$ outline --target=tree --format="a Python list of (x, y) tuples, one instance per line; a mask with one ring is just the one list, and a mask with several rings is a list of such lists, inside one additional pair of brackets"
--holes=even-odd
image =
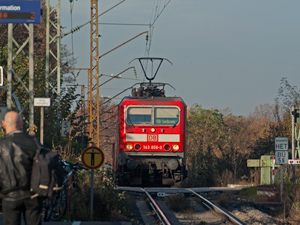
[[(49, 96), (51, 99), (51, 106), (45, 110), (45, 133), (44, 144), (48, 147), (67, 153), (66, 155), (79, 155), (85, 146), (78, 142), (75, 136), (77, 136), (79, 131), (84, 130), (86, 119), (81, 115), (77, 114), (80, 108), (80, 105), (75, 103), (78, 96), (75, 93), (75, 88), (62, 89), (60, 99), (58, 102), (58, 97), (54, 89), (57, 85), (55, 74), (48, 80), (53, 86), (49, 90)], [(34, 84), (34, 96), (40, 97), (44, 97), (46, 84), (45, 75), (45, 65), (46, 35), (46, 10), (45, 1), (43, 0), (42, 3), (42, 23), (34, 25)], [(28, 101), (28, 94), (25, 87), (28, 87), (29, 80), (28, 75), (29, 63), (25, 53), (24, 55), (22, 51), (13, 61), (13, 67), (16, 73), (22, 77), (22, 81), (24, 85), (20, 85), (19, 81), (13, 75), (13, 80), (14, 94), (16, 94), (22, 106), (25, 106)], [(4, 71), (7, 71), (7, 24), (0, 24), (1, 35), (0, 42), (0, 66), (4, 66)], [(14, 29), (14, 38), (21, 46), (28, 37), (28, 31), (23, 24), (15, 24)], [(61, 46), (62, 53), (61, 72), (62, 72), (61, 83), (63, 83), (63, 75), (67, 73), (70, 64), (69, 61), (71, 61), (69, 53), (65, 46)], [(71, 132), (70, 137), (64, 138), (60, 138), (60, 131), (57, 129), (63, 120), (68, 120), (72, 122)], [(35, 107), (34, 117), (35, 125), (32, 131), (39, 137), (39, 130), (40, 112), (39, 108)], [(25, 120), (24, 129), (28, 130), (28, 122), (27, 120), (29, 112), (27, 107), (22, 113)], [(56, 61), (54, 58), (50, 58), (50, 67), (53, 68), (56, 66)], [(50, 45), (50, 49), (54, 52), (56, 51), (56, 45), (53, 41)], [(6, 92), (2, 91), (1, 94), (1, 100), (6, 102)], [(56, 29), (52, 27), (50, 29), (51, 36), (56, 36)], [(54, 12), (50, 15), (53, 22), (56, 18)], [(28, 45), (25, 45), (24, 52), (28, 51)], [(18, 49), (15, 48), (13, 50), (15, 54)], [(58, 112), (60, 116), (60, 120), (57, 119)], [(18, 111), (14, 105), (12, 109)]]
[(186, 182), (190, 186), (209, 186), (214, 185), (215, 181), (215, 175), (218, 174), (216, 162), (217, 162), (216, 158), (221, 155), (219, 150), (223, 140), (223, 130), (224, 124), (223, 120), (222, 115), (218, 110), (207, 110), (196, 104), (188, 110), (188, 137), (187, 144), (188, 148), (187, 155), (187, 164), (189, 172), (188, 180)]
[(225, 136), (224, 137), (224, 144), (222, 147), (222, 158), (223, 164), (228, 166), (222, 168), (222, 172), (228, 169), (233, 172), (233, 181), (236, 182), (237, 176), (242, 176), (245, 170), (245, 165), (246, 165), (245, 161), (249, 156), (252, 150), (251, 147), (251, 131), (249, 128), (249, 122), (246, 118), (233, 116), (234, 115), (230, 114), (223, 117), (225, 126), (224, 127)]

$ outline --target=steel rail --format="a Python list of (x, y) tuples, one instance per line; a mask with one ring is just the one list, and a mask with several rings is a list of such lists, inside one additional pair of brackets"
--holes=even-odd
[(147, 196), (150, 201), (150, 204), (157, 216), (163, 224), (170, 225), (172, 224), (168, 221), (168, 220), (155, 201), (148, 192), (144, 188), (140, 188)]
[(185, 189), (191, 192), (195, 195), (201, 199), (202, 203), (211, 210), (212, 210), (226, 219), (226, 220), (235, 225), (243, 225), (245, 224), (230, 214), (226, 212), (220, 208), (210, 201), (205, 198), (194, 191), (190, 189)]

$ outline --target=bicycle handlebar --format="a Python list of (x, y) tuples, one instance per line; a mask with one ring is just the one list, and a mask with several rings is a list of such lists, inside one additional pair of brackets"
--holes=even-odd
[(69, 168), (69, 169), (80, 170), (88, 170), (83, 166), (84, 165), (80, 162), (74, 164), (66, 161), (67, 160), (62, 160), (63, 164)]

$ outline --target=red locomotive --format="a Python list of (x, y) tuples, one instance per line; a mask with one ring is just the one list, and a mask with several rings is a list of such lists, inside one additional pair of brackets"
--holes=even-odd
[[(184, 179), (186, 172), (185, 168), (186, 146), (186, 125), (187, 107), (183, 100), (179, 97), (165, 97), (165, 92), (164, 88), (167, 83), (152, 83), (161, 64), (164, 58), (138, 58), (145, 74), (150, 83), (140, 83), (140, 87), (136, 90), (134, 87), (132, 90), (132, 96), (123, 98), (119, 105), (119, 116), (117, 153), (117, 169), (119, 177), (119, 185), (171, 185)], [(161, 61), (153, 77), (148, 77), (142, 64), (142, 60)]]

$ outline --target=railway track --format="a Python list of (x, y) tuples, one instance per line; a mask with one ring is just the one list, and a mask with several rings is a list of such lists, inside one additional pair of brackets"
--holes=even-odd
[[(163, 192), (154, 192), (150, 193), (146, 188), (141, 188), (137, 189), (129, 190), (130, 191), (136, 191), (144, 193), (148, 202), (149, 207), (155, 215), (155, 217), (157, 220), (156, 224), (172, 225), (191, 224), (231, 224), (240, 225), (245, 224), (232, 215), (219, 207), (199, 194), (193, 190), (189, 189), (181, 189), (179, 193), (183, 191), (186, 197), (189, 201), (193, 202), (193, 208), (195, 208), (195, 211), (188, 213), (187, 212), (188, 216), (185, 215), (185, 213), (177, 213), (169, 209), (169, 208), (164, 202), (162, 198), (168, 196), (163, 194)], [(176, 192), (171, 194), (177, 194)]]
[(237, 225), (242, 225), (243, 223), (238, 219), (229, 213), (219, 207), (215, 204), (205, 198), (199, 194), (192, 190), (188, 189), (190, 191), (196, 196), (199, 198), (203, 205), (207, 207), (209, 209), (213, 211), (232, 224)]

